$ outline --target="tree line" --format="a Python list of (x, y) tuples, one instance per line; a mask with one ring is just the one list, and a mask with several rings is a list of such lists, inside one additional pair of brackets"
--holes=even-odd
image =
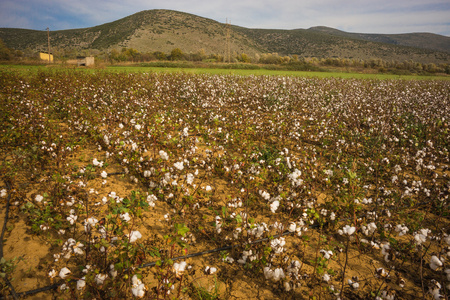
[[(55, 48), (51, 51), (55, 58), (63, 63), (78, 56), (95, 56), (97, 62), (101, 62), (114, 64), (128, 62), (137, 63), (157, 61), (184, 61), (214, 63), (230, 63), (261, 64), (266, 65), (281, 66), (287, 69), (298, 70), (314, 70), (319, 71), (321, 67), (346, 68), (375, 69), (382, 73), (406, 74), (419, 73), (441, 73), (450, 74), (450, 64), (438, 64), (430, 63), (426, 64), (410, 60), (401, 62), (378, 59), (362, 60), (363, 59), (331, 58), (301, 57), (297, 55), (287, 55), (283, 56), (276, 53), (255, 54), (254, 56), (250, 56), (245, 53), (232, 53), (229, 60), (224, 55), (215, 53), (207, 54), (203, 48), (193, 53), (188, 53), (184, 52), (179, 48), (172, 49), (168, 54), (161, 51), (147, 52), (141, 52), (133, 48), (124, 47), (120, 49), (113, 49), (105, 51), (93, 50), (84, 50), (78, 51), (74, 49), (61, 49)], [(17, 50), (9, 49), (0, 38), (0, 61), (38, 60), (38, 54), (34, 51), (29, 50), (24, 52)]]

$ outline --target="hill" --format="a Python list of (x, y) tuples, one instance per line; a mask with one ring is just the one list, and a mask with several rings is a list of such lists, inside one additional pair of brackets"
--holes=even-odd
[[(450, 37), (426, 33), (393, 35), (349, 33), (326, 27), (315, 27), (308, 29), (280, 30), (252, 29), (233, 25), (229, 27), (231, 52), (254, 56), (258, 54), (275, 52), (281, 55), (296, 55), (308, 57), (328, 58), (332, 57), (362, 59), (378, 59), (399, 61), (410, 60), (425, 63), (448, 63), (450, 59)], [(86, 49), (95, 49), (103, 51), (125, 47), (136, 49), (141, 52), (152, 52), (159, 51), (167, 53), (176, 47), (187, 53), (194, 53), (203, 49), (205, 53), (225, 54), (226, 50), (227, 25), (213, 20), (182, 12), (167, 10), (149, 10), (140, 12), (113, 22), (88, 28), (53, 31), (51, 35), (52, 48), (81, 50)], [(20, 50), (30, 49), (37, 50), (47, 48), (47, 33), (43, 31), (7, 28), (0, 28), (0, 37), (9, 48)]]
[(312, 31), (325, 33), (336, 36), (348, 37), (349, 38), (384, 43), (421, 48), (446, 52), (450, 52), (450, 37), (429, 33), (416, 33), (394, 34), (375, 34), (355, 33), (351, 33), (323, 26), (319, 26), (308, 28)]

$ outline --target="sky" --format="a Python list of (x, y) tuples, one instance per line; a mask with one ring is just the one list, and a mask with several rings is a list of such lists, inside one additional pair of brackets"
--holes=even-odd
[(51, 31), (58, 30), (90, 27), (114, 21), (144, 10), (159, 9), (170, 9), (193, 14), (223, 23), (227, 20), (232, 24), (249, 28), (280, 29), (286, 29), (309, 28), (315, 26), (327, 26), (349, 32), (390, 34), (397, 33), (428, 32), (450, 36), (450, 0), (277, 0), (134, 0), (130, 1), (122, 0), (0, 0), (0, 27), (19, 28), (45, 30), (48, 26)]

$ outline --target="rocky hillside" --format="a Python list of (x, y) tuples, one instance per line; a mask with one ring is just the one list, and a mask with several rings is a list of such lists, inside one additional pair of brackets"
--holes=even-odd
[[(195, 53), (202, 49), (207, 53), (225, 54), (227, 47), (227, 30), (229, 30), (231, 52), (242, 53), (252, 56), (258, 54), (275, 52), (281, 55), (294, 55), (323, 58), (334, 57), (360, 59), (365, 60), (375, 58), (399, 61), (412, 60), (424, 63), (450, 63), (450, 38), (429, 33), (394, 35), (349, 33), (326, 27), (315, 27), (308, 29), (280, 30), (252, 29), (231, 25), (227, 29), (227, 25), (213, 20), (186, 13), (168, 10), (149, 10), (137, 13), (110, 23), (88, 28), (55, 31), (51, 32), (51, 46), (60, 49), (95, 49), (103, 51), (125, 47), (136, 49), (141, 52), (150, 52), (161, 51), (167, 53), (176, 47), (187, 53)], [(8, 47), (19, 50), (31, 49), (36, 50), (47, 48), (47, 33), (43, 31), (7, 28), (0, 28), (0, 37)]]

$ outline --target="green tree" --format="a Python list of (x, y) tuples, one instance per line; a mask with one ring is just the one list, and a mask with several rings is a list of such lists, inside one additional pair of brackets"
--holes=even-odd
[(201, 49), (195, 53), (190, 56), (190, 59), (193, 61), (203, 61), (207, 57), (204, 49), (203, 48)]
[(157, 51), (152, 54), (159, 60), (166, 60), (167, 58), (166, 54), (160, 51)]
[(171, 60), (179, 60), (183, 59), (184, 54), (183, 54), (182, 50), (178, 48), (174, 48), (171, 52), (170, 57)]
[(11, 60), (12, 58), (12, 54), (10, 49), (4, 44), (3, 40), (0, 39), (0, 60)]
[(237, 60), (240, 62), (246, 63), (250, 63), (251, 61), (250, 57), (247, 54), (243, 53), (239, 55), (238, 54)]

